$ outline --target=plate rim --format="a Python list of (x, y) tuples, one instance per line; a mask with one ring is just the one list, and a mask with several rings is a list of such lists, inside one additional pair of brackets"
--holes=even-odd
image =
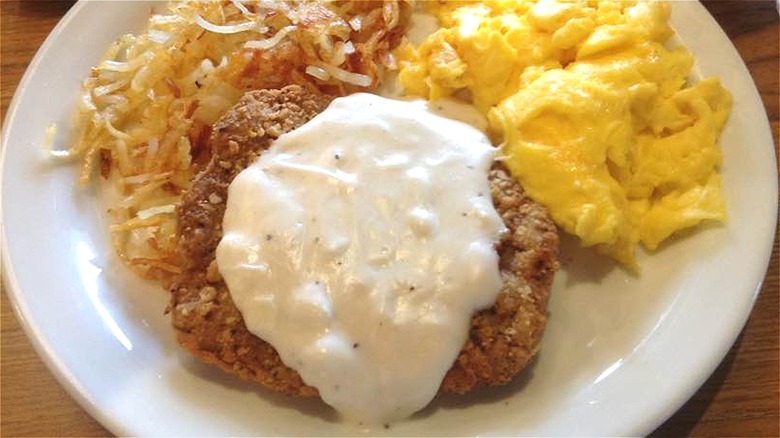
[(28, 315), (31, 311), (22, 296), (21, 287), (18, 283), (14, 267), (9, 255), (6, 233), (2, 183), (4, 179), (6, 159), (10, 138), (11, 126), (16, 120), (20, 102), (25, 90), (29, 87), (34, 74), (46, 53), (69, 24), (92, 0), (78, 0), (62, 17), (46, 37), (28, 65), (15, 90), (3, 122), (4, 128), (0, 139), (0, 280), (3, 284), (4, 292), (25, 335), (39, 358), (58, 383), (75, 402), (105, 428), (117, 436), (128, 436), (132, 433), (119, 420), (93, 402), (78, 386), (68, 371), (67, 367), (53, 351), (50, 345), (40, 333), (40, 328), (30, 323)]

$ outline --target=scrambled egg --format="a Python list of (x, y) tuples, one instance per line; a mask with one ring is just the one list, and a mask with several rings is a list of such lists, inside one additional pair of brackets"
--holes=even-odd
[(492, 133), (502, 145), (506, 164), (531, 197), (547, 207), (559, 227), (628, 267), (636, 269), (635, 248), (639, 242), (652, 251), (674, 233), (708, 220), (725, 221), (725, 203), (717, 170), (722, 162), (717, 140), (730, 111), (732, 98), (716, 78), (708, 78), (690, 86), (687, 81), (694, 60), (684, 47), (670, 48), (667, 43), (673, 32), (668, 23), (670, 8), (666, 2), (573, 0), (488, 0), (480, 2), (428, 2), (429, 11), (438, 18), (442, 27), (417, 47), (408, 44), (398, 49), (401, 69), (398, 77), (407, 93), (435, 99), (452, 95), (471, 99), (476, 107), (488, 116)]

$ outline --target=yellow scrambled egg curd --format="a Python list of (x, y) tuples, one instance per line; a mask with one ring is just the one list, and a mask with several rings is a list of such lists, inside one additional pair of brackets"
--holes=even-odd
[(556, 223), (564, 230), (578, 236), (582, 242), (634, 269), (637, 242), (652, 250), (677, 231), (695, 226), (704, 220), (725, 220), (725, 204), (718, 172), (721, 156), (717, 141), (731, 108), (731, 97), (716, 78), (708, 78), (691, 85), (687, 81), (694, 59), (684, 47), (669, 48), (667, 44), (673, 32), (669, 25), (670, 6), (664, 2), (649, 1), (543, 0), (489, 0), (480, 2), (426, 2), (431, 13), (439, 19), (441, 27), (417, 47), (407, 44), (398, 50), (401, 69), (398, 77), (407, 93), (435, 99), (449, 95), (470, 96), (475, 106), (488, 116), (492, 133), (502, 144), (506, 164), (531, 197), (547, 207)]

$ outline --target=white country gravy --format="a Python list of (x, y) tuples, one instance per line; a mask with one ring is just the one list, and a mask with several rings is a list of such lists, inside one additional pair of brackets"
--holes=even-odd
[(496, 152), (484, 134), (470, 125), (432, 114), (425, 101), (403, 102), (364, 93), (334, 100), (328, 109), (300, 128), (279, 138), (257, 161), (239, 174), (230, 186), (224, 221), (224, 236), (217, 249), (217, 264), (250, 331), (275, 347), (285, 364), (298, 371), (307, 384), (317, 387), (323, 400), (338, 410), (348, 421), (377, 424), (408, 416), (430, 403), (466, 340), (473, 312), (493, 304), (502, 283), (494, 246), (505, 228), (491, 201), (487, 175)]

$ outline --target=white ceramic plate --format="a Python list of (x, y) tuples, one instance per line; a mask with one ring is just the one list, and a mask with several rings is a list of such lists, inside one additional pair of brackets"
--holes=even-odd
[[(702, 74), (720, 76), (734, 97), (734, 109), (722, 138), (725, 189), (729, 204), (729, 221), (723, 226), (711, 226), (664, 248), (658, 255), (643, 258), (641, 278), (630, 277), (609, 263), (565, 240), (562, 251), (564, 269), (556, 279), (548, 328), (538, 360), (514, 385), (463, 397), (442, 397), (414, 418), (371, 433), (399, 435), (635, 435), (649, 433), (686, 401), (713, 371), (736, 338), (750, 312), (769, 259), (777, 210), (777, 179), (772, 141), (763, 106), (741, 58), (706, 10), (697, 2), (674, 2), (673, 23), (696, 57)], [(342, 435), (359, 431), (344, 429), (321, 402), (292, 400), (244, 383), (199, 363), (178, 349), (165, 315), (166, 293), (131, 276), (112, 256), (93, 190), (75, 187), (76, 167), (52, 164), (42, 148), (44, 128), (55, 121), (61, 128), (56, 143), (64, 144), (80, 81), (114, 38), (143, 28), (151, 2), (79, 2), (50, 35), (25, 74), (8, 113), (2, 139), (2, 260), (7, 291), (33, 344), (59, 380), (85, 409), (114, 433), (122, 435)]]

